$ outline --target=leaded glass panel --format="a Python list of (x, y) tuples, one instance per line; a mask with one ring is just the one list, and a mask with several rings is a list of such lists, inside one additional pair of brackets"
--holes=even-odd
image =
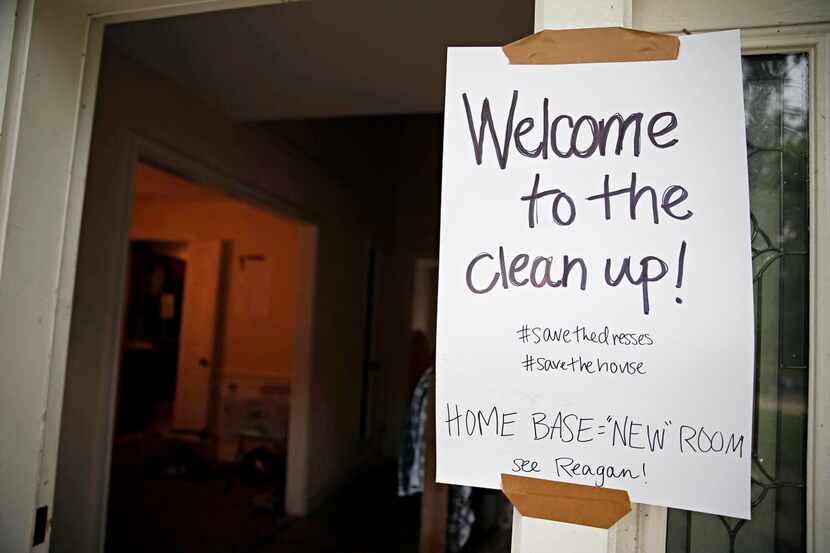
[(754, 427), (752, 463), (752, 520), (746, 521), (673, 509), (669, 510), (667, 553), (785, 553), (806, 551), (806, 494), (805, 490), (807, 429), (809, 276), (809, 205), (808, 58), (806, 54), (744, 56), (743, 70), (748, 163), (752, 219), (756, 341)]

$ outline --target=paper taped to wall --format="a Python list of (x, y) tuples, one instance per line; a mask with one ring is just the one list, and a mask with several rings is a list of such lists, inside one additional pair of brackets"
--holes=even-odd
[(502, 473), (627, 490), (632, 501), (748, 518), (750, 514), (750, 459), (752, 438), (753, 330), (750, 224), (739, 33), (726, 32), (682, 37), (677, 60), (559, 65), (511, 65), (500, 48), (449, 48), (445, 114), (437, 353), (437, 481), (498, 489)]

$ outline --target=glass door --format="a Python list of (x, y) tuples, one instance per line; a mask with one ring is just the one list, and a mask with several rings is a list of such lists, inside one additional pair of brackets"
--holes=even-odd
[(752, 456), (752, 519), (748, 521), (671, 509), (668, 514), (666, 553), (777, 553), (806, 551), (807, 516), (806, 505), (809, 320), (810, 295), (809, 222), (809, 87), (808, 54), (744, 55), (743, 70), (751, 213), (755, 303), (755, 377), (754, 436)]

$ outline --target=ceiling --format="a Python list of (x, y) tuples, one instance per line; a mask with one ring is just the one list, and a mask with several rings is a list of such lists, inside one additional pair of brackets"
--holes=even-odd
[(442, 112), (446, 46), (502, 45), (533, 32), (533, 0), (422, 0), (406, 2), (391, 0), (313, 0), (268, 6), (116, 25), (107, 29), (107, 44), (171, 79), (215, 105), (236, 121), (248, 121), (437, 112)]

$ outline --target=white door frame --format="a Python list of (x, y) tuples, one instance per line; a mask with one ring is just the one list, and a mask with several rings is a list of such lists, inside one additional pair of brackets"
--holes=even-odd
[[(18, 0), (0, 148), (0, 312), (3, 318), (0, 334), (0, 441), (5, 444), (0, 462), (0, 547), (5, 551), (24, 551), (32, 548), (35, 506), (52, 504), (80, 226), (104, 29), (107, 24), (236, 8), (277, 4), (286, 0)], [(49, 550), (49, 523), (44, 542), (34, 550)]]
[(2, 135), (3, 125), (3, 113), (5, 105), (7, 87), (8, 83), (15, 23), (16, 18), (17, 0), (6, 0), (0, 3), (0, 135)]

